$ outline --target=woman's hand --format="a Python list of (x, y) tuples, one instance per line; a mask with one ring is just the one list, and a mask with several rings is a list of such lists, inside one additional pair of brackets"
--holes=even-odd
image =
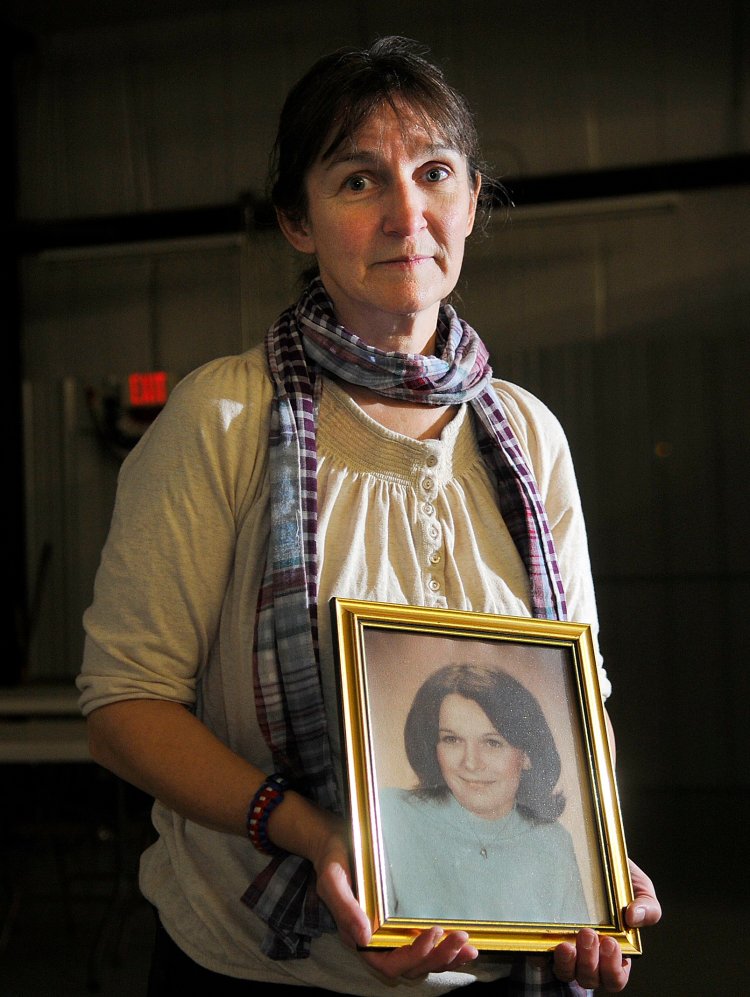
[(312, 862), (316, 875), (316, 887), (318, 895), (328, 908), (335, 922), (340, 936), (345, 944), (352, 949), (366, 945), (370, 938), (371, 931), (368, 919), (354, 896), (351, 885), (346, 821), (325, 812), (328, 833), (318, 835), (307, 856)]
[(452, 970), (458, 971), (477, 958), (478, 950), (468, 943), (468, 934), (461, 931), (453, 931), (447, 934), (437, 925), (420, 933), (410, 945), (387, 951), (366, 953), (363, 957), (368, 964), (389, 979), (394, 980), (398, 978), (415, 979), (430, 973), (438, 973)]
[[(556, 947), (554, 955), (554, 971), (558, 978), (567, 983), (575, 979), (582, 987), (590, 989), (601, 988), (606, 991), (615, 993), (623, 990), (628, 982), (631, 968), (631, 959), (623, 957), (619, 944), (611, 937), (600, 938), (592, 929), (587, 928), (578, 933), (576, 944), (564, 943)], [(626, 923), (631, 927), (641, 927), (655, 924), (660, 920), (662, 911), (651, 879), (630, 860), (631, 877), (634, 891), (634, 898), (625, 912)]]
[[(332, 817), (328, 839), (321, 839), (311, 858), (317, 875), (317, 892), (332, 914), (342, 940), (351, 948), (365, 946), (371, 938), (370, 924), (352, 892), (345, 823)], [(439, 927), (435, 926), (417, 935), (411, 944), (387, 951), (362, 953), (362, 957), (372, 968), (391, 980), (399, 978), (414, 979), (430, 973), (458, 969), (477, 958), (478, 950), (468, 943), (468, 934), (456, 930), (447, 934)]]

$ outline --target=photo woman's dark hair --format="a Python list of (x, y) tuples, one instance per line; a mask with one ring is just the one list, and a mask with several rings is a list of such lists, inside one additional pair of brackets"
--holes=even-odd
[(522, 771), (516, 801), (517, 809), (529, 819), (542, 823), (550, 823), (559, 817), (565, 806), (565, 795), (554, 790), (560, 775), (560, 759), (550, 730), (539, 703), (526, 687), (503, 670), (466, 664), (444, 666), (428, 678), (417, 691), (406, 721), (404, 735), (407, 758), (419, 781), (414, 791), (421, 796), (440, 798), (449, 795), (437, 758), (440, 708), (446, 696), (456, 694), (473, 701), (483, 710), (494, 727), (511, 746), (526, 753), (531, 767)]
[[(321, 58), (291, 89), (282, 109), (271, 161), (271, 200), (276, 209), (295, 222), (306, 218), (305, 177), (319, 157), (326, 160), (346, 141), (351, 141), (359, 128), (378, 107), (389, 103), (407, 131), (415, 119), (431, 134), (465, 156), (472, 185), (482, 176), (476, 127), (466, 99), (448, 84), (441, 70), (424, 58), (426, 50), (415, 41), (397, 36), (380, 38), (366, 49), (343, 48)], [(489, 199), (480, 191), (478, 209), (486, 213)]]

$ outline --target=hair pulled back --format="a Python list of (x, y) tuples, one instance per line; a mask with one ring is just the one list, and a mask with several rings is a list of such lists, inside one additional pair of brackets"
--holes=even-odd
[[(342, 48), (319, 59), (291, 89), (283, 106), (271, 158), (271, 199), (275, 209), (295, 222), (306, 218), (305, 178), (310, 168), (320, 158), (324, 160), (334, 153), (344, 141), (352, 141), (358, 129), (383, 103), (390, 106), (406, 128), (415, 121), (430, 134), (465, 156), (471, 185), (483, 174), (479, 159), (477, 131), (466, 99), (449, 85), (440, 69), (425, 58), (426, 50), (415, 41), (398, 36), (388, 36), (377, 40), (367, 48)], [(486, 209), (486, 201), (480, 190), (480, 208)]]

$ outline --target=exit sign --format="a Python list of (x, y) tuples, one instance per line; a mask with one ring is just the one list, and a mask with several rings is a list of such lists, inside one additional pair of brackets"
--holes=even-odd
[(134, 408), (143, 407), (160, 407), (166, 403), (168, 394), (168, 380), (167, 373), (162, 371), (131, 373), (128, 378), (128, 393), (130, 406)]

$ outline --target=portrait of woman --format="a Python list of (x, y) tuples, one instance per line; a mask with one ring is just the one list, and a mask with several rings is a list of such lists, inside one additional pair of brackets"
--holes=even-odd
[(559, 753), (541, 707), (531, 691), (504, 670), (485, 666), (453, 664), (440, 668), (421, 685), (410, 708), (404, 730), (404, 749), (418, 783), (411, 789), (386, 788), (381, 792), (381, 819), (387, 875), (386, 893), (389, 913), (395, 916), (519, 922), (586, 923), (589, 917), (571, 836), (558, 820), (565, 807), (565, 796), (556, 790), (561, 768)]

